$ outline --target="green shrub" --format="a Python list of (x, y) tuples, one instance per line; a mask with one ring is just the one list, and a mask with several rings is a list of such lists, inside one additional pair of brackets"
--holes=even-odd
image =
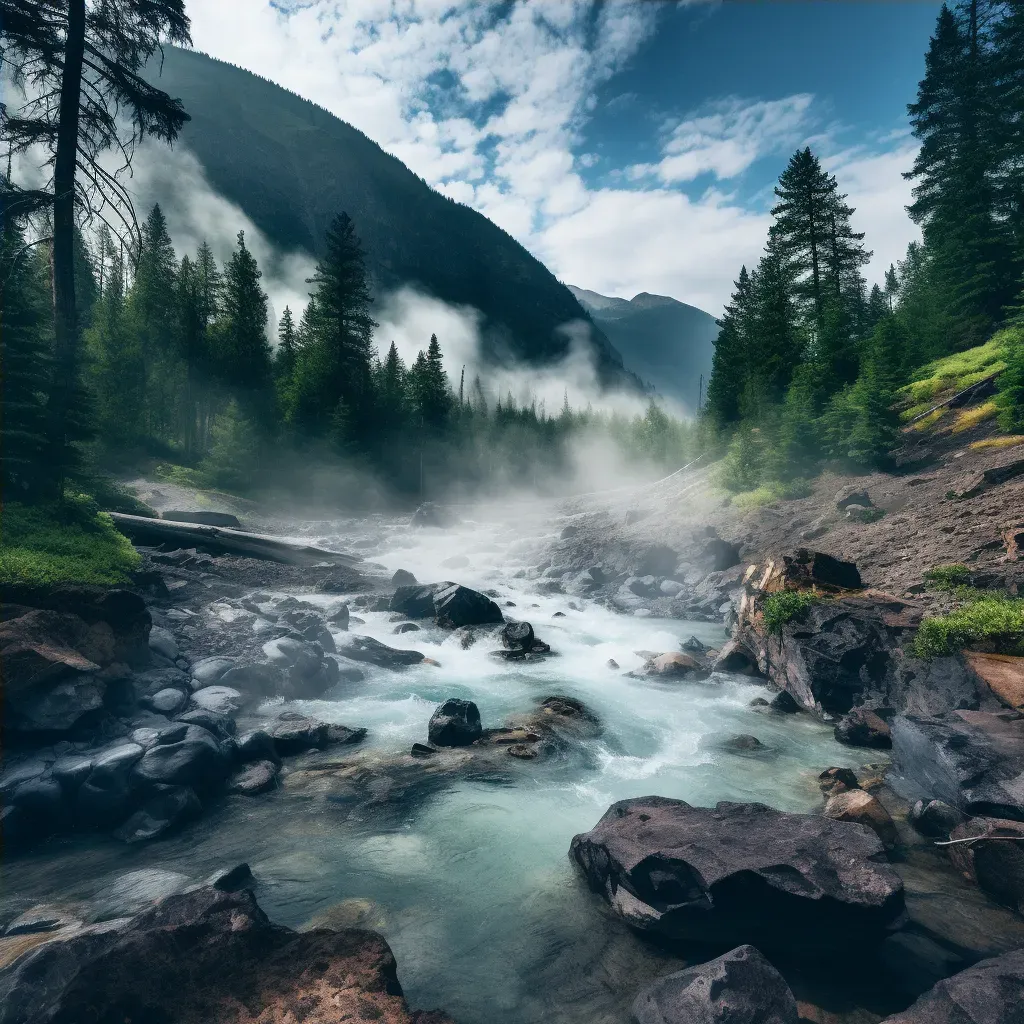
[(1004, 339), (1007, 367), (997, 380), (998, 392), (995, 405), (998, 409), (998, 420), (1000, 428), (1007, 433), (1013, 434), (1024, 432), (1024, 327), (1012, 327), (1000, 332), (996, 337)]
[(1015, 599), (1000, 595), (978, 596), (946, 615), (924, 619), (915, 637), (914, 652), (921, 658), (949, 655), (977, 643), (987, 641), (1008, 652), (1019, 651), (1024, 643), (1024, 599)]
[(765, 625), (770, 633), (781, 633), (783, 626), (792, 620), (802, 618), (810, 606), (821, 599), (820, 595), (808, 590), (783, 590), (772, 594), (765, 598), (762, 609)]
[(925, 572), (923, 580), (935, 590), (954, 591), (969, 585), (970, 571), (966, 565), (955, 563), (957, 564), (938, 565)]
[(65, 583), (117, 584), (127, 582), (130, 574), (140, 566), (140, 557), (126, 537), (118, 532), (109, 515), (100, 511), (95, 501), (89, 496), (71, 493), (60, 504), (38, 505), (5, 503), (0, 520), (0, 585), (23, 584), (47, 585)]

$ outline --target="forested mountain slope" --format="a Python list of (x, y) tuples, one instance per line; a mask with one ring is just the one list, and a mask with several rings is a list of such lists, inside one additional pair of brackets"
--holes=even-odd
[[(409, 284), (449, 303), (471, 305), (484, 313), (484, 340), (489, 354), (495, 358), (516, 357), (540, 364), (563, 355), (570, 342), (557, 328), (587, 315), (568, 289), (518, 242), (479, 213), (441, 195), (358, 130), (319, 107), (247, 71), (194, 52), (167, 47), (160, 71), (154, 59), (150, 75), (160, 88), (181, 99), (191, 117), (178, 142), (197, 156), (213, 188), (244, 211), (274, 244), (286, 250), (304, 250), (320, 257), (328, 223), (342, 209), (351, 216), (367, 253), (374, 288), (378, 293)], [(602, 376), (610, 382), (622, 378), (621, 359), (598, 329), (592, 332)]]
[(622, 356), (626, 366), (647, 382), (654, 384), (659, 393), (682, 402), (691, 410), (697, 408), (701, 374), (706, 388), (711, 371), (714, 343), (719, 331), (717, 321), (706, 312), (670, 297), (642, 292), (630, 300), (606, 296), (570, 285), (572, 292)]

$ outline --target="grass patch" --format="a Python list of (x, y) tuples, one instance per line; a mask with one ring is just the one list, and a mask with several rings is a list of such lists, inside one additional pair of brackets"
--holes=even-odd
[(1024, 444), (1024, 435), (1010, 435), (984, 439), (973, 442), (969, 445), (969, 449), (974, 450), (979, 450), (1002, 449), (1012, 447), (1020, 444)]
[(770, 633), (781, 633), (783, 626), (794, 619), (802, 618), (811, 606), (821, 599), (820, 595), (808, 590), (783, 590), (766, 596), (761, 610), (766, 627)]
[(813, 492), (809, 481), (802, 479), (798, 479), (785, 483), (774, 481), (761, 485), (755, 489), (732, 494), (731, 501), (733, 505), (744, 511), (765, 506), (781, 500), (792, 500), (807, 497)]
[(155, 467), (154, 474), (158, 479), (181, 486), (200, 489), (208, 487), (210, 483), (208, 476), (200, 470), (173, 463), (160, 463)]
[(914, 652), (920, 657), (926, 658), (953, 654), (974, 644), (988, 642), (1008, 653), (1019, 651), (1024, 645), (1024, 599), (995, 595), (975, 597), (948, 614), (924, 619), (914, 640)]
[(943, 408), (937, 409), (910, 425), (909, 429), (915, 431), (924, 431), (931, 427), (943, 418), (947, 410)]
[(1005, 339), (998, 335), (983, 345), (939, 359), (920, 368), (916, 373), (916, 378), (899, 390), (899, 394), (905, 399), (913, 403), (923, 403), (945, 391), (960, 391), (1004, 369), (1006, 365), (1002, 358)]
[(983, 404), (958, 412), (951, 428), (953, 434), (960, 433), (996, 416), (998, 409), (994, 401), (988, 401)]
[(0, 521), (0, 585), (24, 584), (49, 585), (65, 583), (116, 584), (127, 582), (131, 573), (139, 567), (141, 559), (126, 537), (117, 531), (110, 516), (100, 511), (95, 501), (87, 495), (67, 494), (63, 503), (39, 506), (5, 503)]
[(905, 424), (913, 420), (918, 416), (922, 415), (932, 408), (933, 403), (931, 400), (915, 404), (900, 413), (900, 421)]
[(968, 566), (958, 563), (943, 565), (938, 565), (925, 572), (923, 581), (935, 590), (954, 591), (969, 585), (970, 571)]

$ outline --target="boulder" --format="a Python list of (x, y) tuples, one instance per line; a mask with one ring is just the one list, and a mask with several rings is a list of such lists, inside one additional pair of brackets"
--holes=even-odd
[(724, 739), (717, 744), (719, 748), (725, 751), (735, 753), (749, 753), (764, 750), (766, 746), (756, 737), (749, 734), (738, 734)]
[(237, 713), (244, 707), (246, 700), (239, 691), (227, 686), (215, 685), (201, 689), (193, 694), (191, 702), (191, 707), (225, 715), (233, 715)]
[[(234, 664), (222, 674), (216, 682), (222, 687), (226, 687), (256, 696), (269, 697), (278, 695), (284, 691), (287, 670), (277, 664), (269, 663), (258, 663), (246, 664)], [(198, 691), (214, 684), (210, 682), (193, 688)]]
[(634, 1024), (797, 1024), (799, 1018), (796, 1000), (784, 979), (756, 948), (745, 944), (709, 962), (664, 976), (642, 989), (633, 1004), (631, 1012)]
[(243, 526), (234, 514), (207, 510), (187, 511), (175, 510), (161, 512), (160, 518), (164, 520), (240, 530)]
[(182, 709), (188, 699), (187, 694), (182, 690), (174, 688), (165, 688), (150, 697), (143, 698), (140, 702), (141, 705), (150, 709), (155, 712), (169, 716), (175, 714)]
[(995, 899), (1019, 911), (1024, 903), (1024, 823), (987, 817), (975, 817), (957, 826), (949, 836), (955, 843), (946, 848), (952, 862), (961, 873)]
[(364, 728), (353, 729), (340, 725), (334, 725), (292, 712), (284, 712), (269, 730), (273, 738), (276, 751), (279, 756), (288, 756), (312, 749), (324, 749), (330, 746), (360, 742), (367, 735)]
[(821, 552), (800, 548), (791, 556), (784, 556), (783, 576), (789, 583), (799, 586), (809, 586), (813, 585), (843, 589), (860, 589), (862, 585), (860, 574), (854, 563), (841, 560)]
[(392, 648), (369, 636), (354, 634), (350, 634), (343, 643), (339, 652), (345, 657), (353, 661), (366, 663), (382, 668), (396, 670), (420, 663), (425, 659), (421, 652)]
[(794, 714), (803, 710), (792, 694), (784, 690), (774, 696), (770, 702), (769, 706), (775, 711), (784, 714)]
[(350, 623), (350, 610), (348, 604), (342, 604), (331, 611), (326, 617), (326, 622), (332, 625), (337, 629), (343, 631), (347, 631)]
[(237, 727), (232, 717), (202, 708), (194, 708), (179, 715), (175, 721), (179, 724), (199, 726), (212, 734), (222, 741), (234, 736)]
[(276, 763), (280, 761), (274, 739), (268, 731), (261, 729), (253, 729), (238, 736), (235, 749), (237, 759), (243, 763), (264, 760), (269, 760)]
[(191, 788), (183, 786), (161, 786), (127, 821), (114, 832), (115, 838), (127, 843), (132, 843), (154, 839), (165, 835), (199, 816), (202, 810), (198, 797)]
[(394, 635), (400, 635), (409, 632), (420, 631), (421, 627), (412, 622), (402, 622), (397, 624), (392, 631)]
[(258, 795), (275, 787), (277, 783), (277, 766), (271, 760), (262, 760), (251, 763), (240, 769), (231, 776), (228, 783), (229, 792), (245, 795)]
[(151, 650), (165, 658), (173, 663), (179, 656), (179, 648), (176, 640), (170, 631), (162, 627), (152, 626), (149, 638), (149, 645)]
[(455, 629), (459, 627), (503, 622), (504, 618), (497, 604), (487, 596), (457, 584), (449, 583), (440, 585), (433, 598), (436, 619), (439, 626)]
[(242, 1022), (258, 1019), (264, 1024), (305, 1021), (378, 1021), (382, 1024), (452, 1024), (442, 1013), (410, 1013), (398, 981), (396, 962), (385, 940), (372, 932), (352, 930), (334, 932), (321, 927), (302, 934), (271, 923), (248, 890), (230, 892), (204, 887), (170, 896), (129, 921), (91, 927), (35, 947), (0, 975), (0, 1024), (57, 1024), (62, 1021)]
[(965, 821), (965, 816), (956, 808), (940, 800), (918, 800), (913, 805), (908, 816), (909, 823), (921, 834), (929, 837), (947, 839), (954, 830)]
[(884, 1024), (1024, 1024), (1024, 950), (1015, 950), (980, 962), (939, 982), (904, 1011), (885, 1019)]
[(818, 816), (784, 813), (760, 804), (719, 803), (713, 808), (694, 807), (682, 801), (658, 797), (643, 797), (614, 803), (592, 831), (575, 836), (569, 853), (594, 891), (601, 894), (631, 927), (674, 939), (695, 939), (707, 943), (755, 943), (759, 946), (807, 956), (831, 956), (841, 949), (861, 954), (863, 947), (879, 941), (903, 919), (904, 907), (903, 882), (885, 860), (882, 842), (867, 827)]
[(886, 847), (891, 849), (898, 843), (898, 836), (894, 822), (888, 812), (877, 798), (862, 789), (858, 788), (833, 793), (829, 797), (823, 812), (826, 817), (839, 821), (858, 823), (866, 826), (876, 833)]
[(199, 791), (208, 790), (218, 785), (228, 773), (229, 761), (221, 745), (213, 734), (198, 725), (188, 725), (181, 740), (155, 746), (146, 751), (132, 769), (133, 782), (143, 788), (159, 784), (191, 787)]
[(892, 746), (890, 727), (875, 711), (862, 707), (852, 709), (839, 720), (834, 729), (834, 734), (837, 741), (848, 745), (881, 749), (886, 749)]
[(414, 583), (398, 586), (388, 605), (388, 610), (412, 619), (421, 618), (431, 618), (435, 615), (434, 606), (434, 593), (440, 584), (432, 584), (422, 585)]
[(112, 827), (125, 819), (137, 801), (132, 786), (131, 773), (134, 766), (143, 756), (144, 750), (139, 744), (121, 741), (103, 749), (92, 756), (90, 773), (78, 788), (75, 801), (75, 819), (80, 826), (88, 828), (105, 828)]
[(504, 647), (509, 650), (516, 651), (527, 651), (532, 649), (535, 638), (533, 627), (529, 622), (512, 621), (507, 623), (501, 630), (501, 640)]
[(290, 637), (280, 637), (264, 644), (262, 649), (264, 654), (272, 664), (299, 676), (313, 675), (319, 670), (324, 657), (323, 650), (311, 642)]
[(1017, 719), (1012, 712), (999, 713), (963, 710), (933, 717), (897, 715), (891, 724), (895, 770), (892, 774), (895, 788), (911, 800), (922, 794), (941, 800), (967, 814), (1024, 821), (1024, 719)]
[(835, 495), (835, 506), (838, 511), (843, 512), (851, 505), (856, 505), (865, 508), (873, 508), (874, 506), (866, 490), (849, 486), (841, 489)]
[(672, 548), (666, 545), (657, 544), (644, 549), (637, 560), (634, 569), (634, 575), (641, 577), (648, 576), (671, 577), (679, 563), (679, 554)]
[(428, 737), (430, 744), (436, 746), (453, 747), (470, 745), (482, 736), (482, 728), (480, 714), (475, 703), (457, 698), (453, 698), (446, 701), (435, 710), (430, 719), (428, 727)]
[[(102, 709), (107, 685), (96, 675), (89, 672), (85, 666), (98, 667), (85, 661), (82, 668), (69, 666), (67, 658), (61, 654), (58, 662), (51, 657), (56, 652), (48, 651), (46, 655), (31, 659), (35, 665), (47, 672), (58, 666), (62, 671), (70, 668), (64, 679), (41, 681), (32, 687), (8, 691), (5, 686), (4, 701), (5, 727), (18, 732), (69, 732), (85, 715)], [(27, 665), (23, 648), (15, 653), (19, 670)], [(2, 654), (6, 682), (8, 668), (7, 651)], [(32, 655), (41, 653), (37, 648)]]
[(856, 775), (851, 769), (843, 767), (830, 767), (822, 772), (818, 777), (819, 787), (827, 799), (832, 794), (845, 792), (849, 790), (860, 790), (860, 785)]
[(978, 683), (991, 692), (1006, 706), (1017, 709), (1024, 709), (1024, 657), (969, 651), (964, 651), (963, 657), (969, 671)]
[(737, 639), (730, 639), (722, 647), (712, 666), (712, 672), (723, 672), (754, 676), (759, 676), (761, 672), (758, 666), (756, 654)]
[(193, 663), (191, 670), (191, 676), (194, 681), (192, 689), (199, 689), (207, 685), (211, 685), (219, 681), (224, 674), (236, 665), (237, 659), (231, 657), (216, 656), (201, 659)]
[(404, 569), (397, 569), (393, 575), (391, 581), (392, 585), (396, 587), (407, 586), (415, 586), (418, 582), (414, 574)]
[(711, 673), (707, 665), (696, 659), (693, 655), (681, 651), (663, 653), (649, 660), (643, 668), (646, 675), (670, 679), (702, 680), (708, 678)]
[(708, 571), (719, 572), (729, 569), (741, 563), (740, 546), (717, 537), (713, 537), (704, 543), (700, 556), (700, 562)]

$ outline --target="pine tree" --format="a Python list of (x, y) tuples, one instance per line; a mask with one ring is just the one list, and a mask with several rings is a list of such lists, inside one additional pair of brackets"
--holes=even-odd
[(297, 347), (297, 334), (290, 307), (286, 306), (278, 325), (278, 346), (274, 361), (274, 374), (279, 381), (290, 382), (294, 370)]
[(774, 404), (781, 401), (795, 369), (802, 360), (805, 352), (804, 337), (797, 323), (797, 312), (793, 299), (793, 279), (789, 262), (781, 250), (776, 236), (772, 236), (753, 278), (753, 312), (751, 334), (753, 342), (749, 350), (750, 373), (745, 384), (739, 412), (745, 416), (757, 405), (764, 401)]
[(3, 225), (0, 253), (0, 382), (0, 466), (6, 502), (36, 499), (46, 487), (47, 418), (46, 397), (50, 381), (52, 334), (52, 309), (49, 304), (48, 275), (45, 253), (35, 246), (27, 246), (24, 234), (11, 217)]
[(239, 231), (237, 238), (237, 247), (225, 268), (222, 301), (222, 313), (218, 334), (218, 362), (224, 379), (245, 396), (245, 405), (262, 421), (266, 414), (265, 403), (271, 379), (271, 348), (267, 339), (268, 299), (260, 284), (262, 274), (253, 255), (245, 244), (244, 231)]
[(752, 328), (754, 312), (754, 284), (744, 265), (740, 271), (731, 300), (718, 323), (720, 328), (715, 344), (711, 377), (708, 383), (706, 409), (713, 422), (721, 426), (735, 422), (739, 417), (739, 400), (750, 369), (748, 347), (752, 340)]
[(996, 400), (999, 411), (998, 419), (1001, 429), (1012, 434), (1024, 434), (1024, 318), (1018, 326), (1014, 326), (1007, 330), (1003, 358), (1007, 365), (997, 382), (998, 393)]

